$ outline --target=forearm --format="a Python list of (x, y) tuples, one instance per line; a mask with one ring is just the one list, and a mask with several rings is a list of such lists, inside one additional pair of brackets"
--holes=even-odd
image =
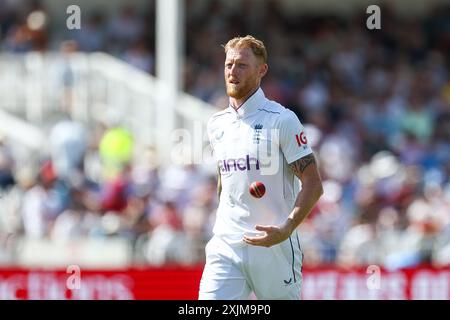
[(289, 235), (305, 220), (312, 210), (316, 204), (323, 192), (322, 185), (319, 183), (314, 183), (302, 188), (302, 190), (298, 193), (293, 210), (292, 210), (287, 219), (284, 225), (289, 231)]
[(321, 179), (317, 167), (314, 155), (312, 153), (295, 161), (289, 165), (294, 174), (302, 181), (302, 189), (297, 196), (294, 207), (283, 226), (282, 227), (290, 234), (305, 220), (323, 193), (323, 189)]

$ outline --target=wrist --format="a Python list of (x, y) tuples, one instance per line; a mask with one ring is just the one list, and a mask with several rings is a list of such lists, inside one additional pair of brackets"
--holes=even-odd
[(294, 221), (290, 218), (288, 218), (285, 222), (282, 227), (287, 236), (291, 235), (293, 231), (294, 231), (296, 227)]

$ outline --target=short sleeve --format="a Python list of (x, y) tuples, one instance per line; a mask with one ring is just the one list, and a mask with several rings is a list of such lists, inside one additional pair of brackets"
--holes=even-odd
[(288, 164), (292, 163), (300, 158), (312, 153), (313, 152), (308, 142), (305, 130), (303, 126), (298, 118), (292, 110), (287, 110), (281, 114), (280, 119), (280, 146), (286, 160)]

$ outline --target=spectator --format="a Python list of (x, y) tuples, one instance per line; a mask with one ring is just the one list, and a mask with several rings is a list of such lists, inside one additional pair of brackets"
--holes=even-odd
[(66, 113), (61, 120), (57, 122), (51, 130), (49, 138), (51, 159), (57, 177), (68, 182), (82, 174), (85, 155), (86, 155), (87, 145), (87, 134), (86, 130), (82, 124), (71, 119), (72, 118)]

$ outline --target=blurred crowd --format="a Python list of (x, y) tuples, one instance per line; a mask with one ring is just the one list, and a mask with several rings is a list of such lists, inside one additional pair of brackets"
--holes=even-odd
[[(229, 6), (217, 1), (186, 1), (186, 47), (184, 83), (187, 92), (221, 108), (227, 105), (223, 80), (223, 45), (231, 36), (251, 34), (264, 40), (269, 53), (269, 71), (262, 83), (266, 96), (292, 109), (305, 125), (308, 137), (319, 160), (325, 193), (308, 219), (300, 228), (305, 266), (336, 264), (346, 267), (375, 264), (394, 269), (424, 264), (439, 266), (450, 264), (450, 58), (450, 7), (431, 8), (423, 18), (399, 16), (389, 7), (382, 7), (382, 30), (367, 30), (365, 9), (349, 17), (297, 15), (283, 11), (277, 1), (242, 1), (241, 7)], [(177, 263), (202, 263), (204, 245), (210, 237), (217, 202), (215, 177), (198, 165), (161, 167), (153, 149), (135, 151), (131, 133), (117, 121), (101, 123), (95, 128), (87, 128), (65, 116), (55, 122), (49, 135), (50, 153), (41, 155), (37, 171), (15, 167), (15, 158), (7, 139), (0, 143), (0, 178), (1, 198), (0, 251), (7, 252), (15, 237), (57, 238), (122, 236), (133, 242), (135, 261), (152, 264)], [(52, 29), (51, 23), (41, 23), (40, 33), (29, 29), (29, 24), (18, 12), (0, 9), (1, 49), (10, 52), (55, 49), (63, 36), (75, 40), (80, 51), (106, 51), (149, 73), (154, 74), (154, 6), (150, 5), (144, 14), (129, 6), (112, 16), (95, 13), (88, 17), (85, 29), (62, 35)], [(28, 12), (45, 11), (36, 1)]]
[(131, 5), (125, 6), (110, 16), (100, 5), (90, 10), (79, 9), (80, 30), (73, 26), (68, 27), (67, 23), (74, 24), (75, 20), (74, 11), (66, 12), (66, 7), (58, 16), (51, 16), (50, 11), (42, 0), (18, 0), (14, 1), (0, 0), (0, 49), (7, 52), (20, 53), (31, 51), (42, 51), (59, 50), (62, 40), (74, 40), (77, 44), (77, 49), (85, 52), (104, 51), (120, 58), (138, 68), (153, 74), (154, 70), (155, 9), (154, 0), (148, 1), (147, 9), (143, 12)]
[(14, 263), (13, 259), (20, 247), (20, 240), (24, 235), (29, 241), (48, 240), (58, 243), (69, 243), (74, 239), (85, 239), (104, 240), (114, 237), (126, 240), (131, 250), (130, 262), (137, 264), (196, 264), (203, 260), (204, 245), (210, 236), (217, 202), (215, 178), (198, 166), (170, 166), (163, 169), (153, 147), (137, 150), (131, 131), (120, 123), (119, 119), (109, 119), (92, 130), (63, 114), (51, 127), (48, 137), (48, 152), (42, 152), (34, 163), (20, 167), (16, 167), (12, 142), (2, 136), (0, 140), (0, 207), (2, 211), (0, 217), (0, 261)]

